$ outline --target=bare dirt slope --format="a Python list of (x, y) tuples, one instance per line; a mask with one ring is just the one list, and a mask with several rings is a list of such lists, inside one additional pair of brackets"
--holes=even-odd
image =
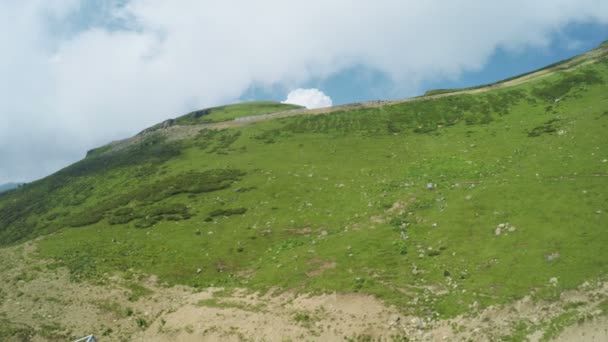
[(511, 340), (604, 341), (608, 338), (608, 318), (604, 307), (608, 302), (608, 283), (586, 283), (577, 290), (565, 292), (556, 302), (535, 301), (530, 296), (505, 306), (473, 310), (471, 315), (433, 321), (400, 314), (395, 307), (388, 307), (373, 297), (357, 294), (330, 294), (310, 296), (288, 292), (259, 294), (242, 289), (229, 291), (218, 288), (199, 290), (180, 286), (168, 287), (158, 283), (154, 277), (129, 273), (125, 276), (107, 275), (102, 279), (80, 282), (72, 281), (66, 270), (54, 267), (36, 256), (35, 241), (21, 246), (1, 249), (0, 284), (0, 340), (13, 341), (64, 341), (94, 333), (100, 341), (304, 341), (368, 340), (389, 341), (483, 341), (496, 340), (510, 336)]
[(581, 341), (598, 342), (608, 341), (608, 318), (604, 317), (591, 322), (587, 322), (579, 325), (567, 327), (563, 332), (555, 341), (558, 342)]

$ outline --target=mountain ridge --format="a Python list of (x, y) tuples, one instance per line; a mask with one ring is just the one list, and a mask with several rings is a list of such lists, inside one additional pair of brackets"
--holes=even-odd
[[(180, 125), (179, 119), (217, 108), (222, 108), (227, 106), (212, 107), (191, 112), (176, 119), (168, 119), (156, 125), (145, 129), (133, 137), (112, 142), (105, 146), (109, 152), (138, 142), (145, 135), (160, 130), (165, 132), (168, 137), (178, 139), (192, 136), (202, 129), (211, 128), (223, 129), (229, 127), (233, 127), (256, 123), (261, 120), (276, 119), (300, 115), (314, 115), (334, 113), (340, 111), (364, 108), (373, 108), (393, 105), (406, 102), (422, 100), (430, 100), (443, 97), (484, 92), (509, 87), (543, 78), (560, 71), (571, 71), (588, 63), (593, 63), (608, 56), (608, 40), (594, 49), (580, 55), (556, 62), (544, 67), (491, 83), (462, 89), (439, 89), (426, 91), (424, 95), (396, 100), (378, 100), (327, 107), (318, 109), (294, 108), (282, 111), (255, 114), (250, 116), (215, 122), (208, 122), (200, 124)], [(278, 104), (278, 102), (261, 102)]]

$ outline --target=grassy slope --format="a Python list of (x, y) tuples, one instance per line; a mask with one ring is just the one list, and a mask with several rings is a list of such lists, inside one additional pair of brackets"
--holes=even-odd
[[(164, 281), (195, 286), (235, 286), (262, 289), (275, 286), (303, 291), (358, 291), (374, 294), (406, 311), (449, 317), (467, 310), (474, 301), (482, 306), (514, 300), (535, 290), (538, 296), (550, 298), (589, 279), (607, 275), (608, 156), (606, 131), (608, 113), (608, 61), (598, 63), (581, 67), (575, 72), (557, 74), (536, 82), (476, 95), (462, 95), (324, 115), (290, 117), (222, 131), (205, 130), (195, 139), (168, 143), (153, 133), (140, 145), (109, 155), (94, 155), (50, 177), (0, 198), (0, 240), (7, 244), (54, 232), (38, 244), (42, 255), (70, 268), (75, 278), (94, 277), (105, 272), (139, 270), (159, 275)], [(495, 236), (496, 225), (508, 222), (518, 230)], [(556, 288), (547, 283), (553, 276), (559, 280)], [(437, 183), (436, 190), (425, 189), (428, 182)], [(547, 261), (547, 255), (559, 253), (557, 260)]]
[(260, 101), (258, 102), (251, 102), (241, 103), (217, 107), (200, 110), (187, 114), (176, 119), (176, 123), (182, 125), (191, 125), (205, 123), (221, 122), (243, 117), (272, 113), (289, 110), (303, 108), (299, 106), (267, 101)]
[(456, 92), (468, 91), (494, 87), (508, 84), (512, 81), (524, 80), (528, 76), (534, 77), (535, 76), (540, 76), (549, 72), (563, 71), (587, 62), (591, 59), (598, 58), (596, 57), (605, 58), (608, 53), (605, 48), (608, 47), (608, 41), (601, 44), (597, 49), (593, 50), (589, 53), (584, 54), (553, 63), (542, 68), (527, 72), (488, 84), (475, 86), (461, 89), (432, 89), (425, 92), (424, 96), (429, 96), (453, 93)]

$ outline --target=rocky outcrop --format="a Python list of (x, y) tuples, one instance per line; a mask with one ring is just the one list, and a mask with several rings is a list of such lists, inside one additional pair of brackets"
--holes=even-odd
[(168, 119), (158, 124), (148, 128), (144, 130), (137, 134), (137, 136), (142, 136), (160, 129), (166, 129), (174, 125), (175, 125), (176, 120), (174, 119)]

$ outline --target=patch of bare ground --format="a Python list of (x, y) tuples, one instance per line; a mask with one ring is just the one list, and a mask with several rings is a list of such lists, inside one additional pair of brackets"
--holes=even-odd
[(309, 264), (315, 266), (315, 269), (312, 270), (306, 273), (308, 277), (313, 277), (320, 276), (324, 271), (336, 268), (337, 264), (335, 263), (337, 262), (318, 259), (313, 259), (309, 261)]
[(294, 235), (311, 235), (309, 234), (313, 233), (313, 228), (309, 227), (302, 227), (304, 228), (299, 228), (287, 229), (287, 232)]
[[(560, 341), (605, 341), (607, 336), (608, 318), (604, 308), (608, 302), (608, 282), (586, 283), (577, 289), (563, 292), (559, 300), (551, 302), (537, 301), (528, 296), (514, 303), (478, 310), (472, 308), (473, 313), (446, 320), (432, 320), (400, 314), (397, 308), (386, 305), (372, 296), (360, 294), (337, 294), (307, 295), (285, 292), (254, 293), (246, 289), (225, 290), (218, 288), (199, 290), (182, 286), (162, 286), (155, 277), (132, 273), (124, 275), (104, 275), (101, 279), (73, 282), (67, 270), (53, 267), (36, 256), (35, 241), (21, 246), (0, 249), (0, 278), (0, 341), (67, 341), (93, 333), (100, 341), (298, 341), (304, 340), (329, 341), (352, 339), (379, 341), (403, 340), (418, 341), (485, 341), (498, 340), (507, 336), (523, 336), (532, 341), (556, 338)], [(313, 264), (316, 268), (310, 276), (321, 276), (336, 265), (323, 260), (313, 260)]]
[[(388, 308), (375, 298), (365, 295), (331, 294), (311, 296), (294, 294), (289, 292), (259, 294), (243, 289), (227, 292), (214, 287), (201, 291), (181, 286), (168, 287), (158, 283), (155, 277), (133, 274), (129, 276), (106, 275), (101, 279), (73, 282), (67, 270), (53, 267), (36, 257), (35, 243), (28, 243), (22, 246), (0, 249), (0, 258), (4, 261), (0, 267), (1, 282), (0, 287), (0, 341), (67, 341), (93, 333), (101, 341), (219, 341), (263, 340), (268, 341), (301, 340), (339, 340), (352, 336), (387, 337), (389, 316), (396, 315), (396, 310)], [(314, 263), (317, 268), (311, 276), (331, 269), (335, 264), (320, 260)]]
[[(446, 339), (452, 341), (493, 341), (515, 336), (520, 337), (512, 340), (543, 341), (594, 341), (598, 338), (606, 335), (606, 312), (599, 308), (608, 299), (608, 282), (598, 282), (594, 284), (587, 282), (576, 289), (562, 292), (558, 301), (533, 300), (533, 296), (527, 296), (515, 302), (500, 306), (492, 306), (472, 314), (451, 319), (431, 323), (425, 336), (426, 340), (432, 341)], [(583, 334), (587, 337), (582, 339)]]
[(601, 317), (591, 321), (567, 327), (564, 330), (555, 340), (557, 342), (573, 342), (577, 341), (596, 342), (603, 342), (608, 341), (608, 317)]

